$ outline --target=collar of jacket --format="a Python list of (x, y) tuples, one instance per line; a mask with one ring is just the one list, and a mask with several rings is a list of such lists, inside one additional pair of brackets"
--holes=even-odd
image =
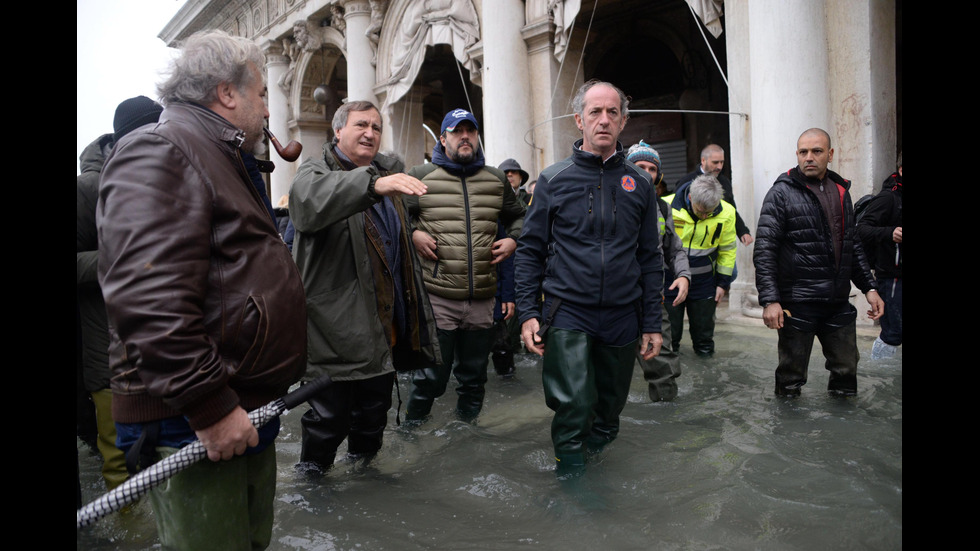
[(239, 149), (245, 138), (245, 133), (229, 121), (212, 110), (202, 105), (188, 102), (171, 102), (160, 115), (160, 124), (171, 120), (176, 122), (193, 121), (197, 120), (214, 141), (226, 143), (235, 149)]
[[(403, 167), (398, 160), (378, 152), (372, 161), (371, 165), (378, 169), (383, 175), (392, 172), (401, 172)], [(328, 142), (323, 145), (324, 161), (332, 171), (345, 171), (347, 169), (335, 153), (334, 148), (337, 142), (336, 137), (332, 141)]]
[(476, 153), (474, 159), (471, 163), (464, 165), (455, 162), (446, 156), (441, 143), (436, 143), (433, 149), (432, 156), (432, 163), (444, 169), (451, 174), (458, 176), (470, 176), (480, 171), (485, 165), (485, 159), (482, 147), (477, 147)]
[[(693, 183), (693, 180), (682, 185), (676, 191), (671, 206), (672, 209), (681, 210), (686, 210), (690, 215), (693, 220), (700, 221), (702, 220), (694, 213), (692, 204), (689, 195), (689, 189)], [(714, 210), (713, 216), (720, 214), (723, 208), (720, 201), (718, 205)]]
[(621, 143), (617, 141), (615, 153), (609, 159), (604, 161), (599, 155), (582, 150), (584, 139), (578, 139), (573, 145), (573, 159), (575, 163), (587, 166), (610, 168), (623, 164), (625, 161), (625, 154), (624, 149)]
[[(807, 188), (807, 182), (814, 183), (820, 183), (804, 175), (797, 166), (782, 174), (776, 181), (783, 181), (805, 189)], [(838, 174), (828, 169), (827, 172), (827, 177), (832, 181), (846, 190), (850, 189), (851, 183), (849, 180), (845, 179)]]

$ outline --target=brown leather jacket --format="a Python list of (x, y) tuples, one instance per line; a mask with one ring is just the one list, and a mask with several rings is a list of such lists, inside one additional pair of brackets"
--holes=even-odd
[(194, 104), (172, 104), (162, 112), (159, 123), (130, 133), (114, 147), (103, 170), (97, 214), (99, 237), (99, 276), (109, 315), (114, 421), (135, 424), (184, 414), (195, 431), (212, 425), (239, 405), (250, 411), (284, 394), (304, 373), (306, 362), (306, 325), (305, 296), (299, 273), (269, 214), (247, 174), (238, 148), (241, 131), (213, 112)]

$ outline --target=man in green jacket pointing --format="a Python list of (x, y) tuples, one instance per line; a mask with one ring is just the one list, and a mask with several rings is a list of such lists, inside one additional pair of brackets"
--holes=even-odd
[(378, 153), (383, 123), (377, 107), (366, 101), (352, 101), (340, 106), (333, 119), (334, 140), (324, 146), (323, 157), (306, 160), (299, 168), (290, 192), (290, 217), (297, 231), (293, 251), (306, 290), (308, 318), (308, 376), (328, 374), (332, 382), (309, 402), (311, 408), (302, 418), (301, 467), (317, 473), (333, 464), (339, 445), (347, 438), (348, 458), (368, 460), (380, 450), (392, 398), (395, 368), (439, 359), (433, 314), (426, 296), (401, 197), (425, 195), (427, 187), (417, 179), (402, 173), (403, 163)]

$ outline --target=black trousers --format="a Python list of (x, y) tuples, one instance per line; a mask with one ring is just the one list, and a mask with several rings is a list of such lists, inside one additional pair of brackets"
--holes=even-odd
[(664, 305), (667, 311), (671, 327), (671, 350), (677, 353), (683, 333), (683, 322), (686, 310), (689, 320), (689, 324), (693, 350), (700, 355), (710, 355), (714, 353), (715, 346), (713, 338), (715, 326), (715, 315), (717, 304), (713, 298), (697, 300), (689, 299), (676, 307), (666, 300)]
[(457, 416), (466, 421), (471, 421), (476, 418), (482, 409), (485, 395), (485, 385), (487, 381), (487, 367), (495, 329), (491, 327), (483, 329), (462, 329), (448, 330), (438, 329), (438, 337), (443, 359), (442, 365), (431, 365), (418, 369), (414, 373), (411, 393), (406, 409), (406, 421), (422, 421), (429, 415), (436, 399), (445, 393), (451, 374), (457, 379)]
[(357, 456), (368, 456), (377, 453), (382, 445), (383, 433), (387, 423), (387, 414), (392, 404), (392, 391), (396, 373), (391, 372), (371, 378), (351, 381), (333, 381), (307, 402), (312, 407), (301, 417), (302, 435), (301, 462), (314, 462), (326, 467), (333, 463), (339, 446), (346, 438), (348, 442), (348, 453)]
[(775, 374), (775, 392), (779, 395), (799, 395), (801, 387), (807, 382), (808, 368), (814, 337), (819, 340), (826, 360), (825, 367), (830, 373), (828, 392), (854, 396), (857, 392), (857, 365), (859, 357), (856, 341), (856, 309), (850, 303), (822, 305), (814, 305), (806, 303), (785, 303), (781, 305), (792, 314), (784, 318), (784, 327), (778, 330), (778, 350), (779, 362)]

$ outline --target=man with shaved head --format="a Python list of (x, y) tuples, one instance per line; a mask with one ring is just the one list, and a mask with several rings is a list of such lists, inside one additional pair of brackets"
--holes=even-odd
[(778, 364), (775, 374), (775, 394), (783, 396), (799, 396), (807, 378), (807, 370), (814, 337), (820, 341), (829, 375), (828, 392), (833, 395), (852, 396), (857, 394), (856, 308), (848, 301), (852, 281), (864, 293), (871, 308), (867, 313), (871, 319), (881, 318), (884, 306), (856, 231), (848, 181), (827, 168), (834, 155), (829, 134), (820, 128), (810, 128), (799, 137), (796, 152), (798, 165), (779, 176), (766, 196), (762, 206), (754, 255), (759, 302), (764, 307), (763, 318), (767, 327), (778, 331)]

